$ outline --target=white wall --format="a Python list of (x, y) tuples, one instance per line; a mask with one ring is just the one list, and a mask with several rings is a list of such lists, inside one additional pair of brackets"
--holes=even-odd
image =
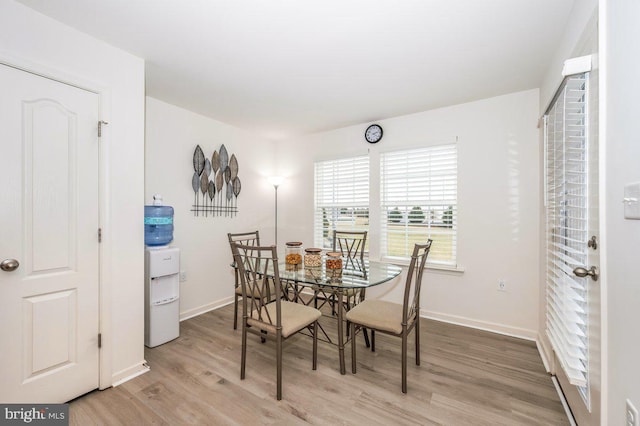
[[(422, 307), (425, 314), (432, 317), (530, 338), (536, 338), (538, 327), (539, 168), (538, 131), (539, 90), (531, 90), (465, 104), (399, 117), (376, 121), (385, 129), (381, 143), (370, 145), (364, 141), (365, 124), (278, 142), (278, 164), (281, 172), (287, 179), (279, 190), (279, 241), (303, 241), (306, 246), (313, 245), (313, 161), (370, 153), (372, 205), (378, 204), (379, 172), (379, 152), (454, 141), (458, 137), (459, 196), (458, 201), (459, 222), (458, 249), (459, 265), (465, 269), (464, 273), (428, 271), (425, 275)], [(376, 228), (371, 226), (371, 258), (378, 256)], [(507, 280), (508, 292), (496, 291), (499, 278)], [(383, 297), (399, 301), (401, 296), (397, 288)], [(368, 297), (380, 295), (379, 291), (368, 293)], [(372, 216), (371, 223), (376, 223), (378, 219)]]
[(606, 126), (605, 160), (606, 202), (605, 212), (606, 242), (604, 247), (606, 263), (608, 327), (608, 408), (603, 424), (616, 425), (625, 424), (625, 399), (630, 399), (636, 408), (640, 410), (640, 334), (638, 326), (640, 322), (640, 282), (637, 271), (640, 248), (640, 220), (624, 220), (622, 199), (624, 184), (640, 181), (640, 126), (638, 102), (640, 67), (640, 47), (637, 42), (640, 38), (640, 3), (632, 0), (606, 0), (601, 2), (601, 11), (604, 15), (601, 24), (602, 58), (605, 62), (607, 76), (604, 78)]
[[(147, 96), (146, 104), (145, 185), (145, 202), (151, 205), (153, 194), (162, 194), (165, 204), (174, 207), (174, 240), (170, 245), (181, 248), (181, 269), (187, 273), (187, 280), (181, 284), (180, 305), (181, 318), (187, 318), (232, 301), (234, 277), (230, 265), (232, 258), (227, 237), (228, 232), (245, 232), (257, 230), (261, 231), (261, 244), (273, 244), (274, 189), (267, 181), (267, 177), (273, 175), (275, 158), (273, 143), (239, 129)], [(199, 144), (208, 158), (224, 144), (230, 156), (235, 153), (239, 164), (239, 177), (243, 186), (238, 198), (238, 214), (232, 218), (221, 216), (195, 216), (190, 210), (194, 201), (191, 179), (194, 172), (192, 162), (194, 149)]]
[(590, 22), (593, 18), (598, 4), (598, 0), (579, 0), (575, 1), (568, 21), (565, 26), (565, 31), (561, 40), (558, 40), (557, 47), (540, 87), (541, 103), (540, 101), (541, 114), (546, 109), (563, 78), (562, 73), (563, 66), (566, 59), (586, 53), (579, 53), (584, 51), (583, 45), (589, 42), (590, 37), (584, 33), (591, 30), (589, 27)]
[(140, 59), (68, 27), (12, 1), (4, 0), (0, 4), (0, 56), (10, 63), (33, 67), (50, 75), (75, 82), (83, 82), (106, 90), (107, 99), (103, 102), (101, 114), (110, 123), (105, 132), (106, 147), (102, 152), (101, 163), (107, 167), (103, 172), (106, 191), (101, 208), (104, 230), (101, 283), (103, 299), (109, 303), (102, 308), (110, 311), (111, 323), (101, 324), (107, 355), (102, 361), (107, 363), (107, 377), (101, 383), (117, 381), (141, 370), (144, 359), (143, 334), (144, 330), (143, 305), (143, 227), (141, 218), (143, 213), (144, 115), (144, 62)]

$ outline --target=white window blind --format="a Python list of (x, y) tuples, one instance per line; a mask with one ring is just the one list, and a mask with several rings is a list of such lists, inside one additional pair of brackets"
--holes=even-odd
[(381, 244), (380, 251), (382, 257), (397, 258), (410, 258), (415, 243), (425, 243), (430, 237), (433, 241), (428, 263), (456, 266), (457, 223), (457, 144), (448, 144), (425, 148), (384, 153), (381, 156)]
[(549, 339), (564, 371), (573, 385), (584, 387), (588, 385), (588, 308), (587, 279), (576, 277), (573, 273), (573, 268), (587, 264), (588, 216), (588, 189), (587, 92), (588, 74), (581, 74), (567, 79), (545, 118), (545, 188), (546, 210), (546, 296), (547, 309), (546, 328)]
[(332, 248), (332, 230), (354, 230), (363, 231), (369, 229), (369, 156), (359, 156), (350, 158), (316, 162), (315, 166), (314, 244), (321, 248)]

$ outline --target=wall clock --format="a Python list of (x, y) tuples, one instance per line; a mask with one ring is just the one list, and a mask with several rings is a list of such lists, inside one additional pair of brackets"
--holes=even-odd
[(365, 137), (366, 141), (373, 144), (378, 142), (382, 139), (383, 133), (382, 127), (380, 125), (376, 124), (372, 124), (366, 129), (365, 133)]

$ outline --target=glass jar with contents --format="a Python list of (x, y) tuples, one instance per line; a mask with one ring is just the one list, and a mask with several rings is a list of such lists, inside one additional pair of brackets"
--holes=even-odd
[(285, 261), (286, 265), (300, 265), (302, 262), (302, 242), (287, 242), (285, 250)]
[(305, 248), (304, 262), (305, 268), (321, 267), (321, 260), (321, 253), (322, 249), (318, 248)]
[(337, 282), (341, 279), (342, 273), (342, 265), (343, 267), (342, 254), (339, 252), (328, 252), (326, 255), (326, 263), (325, 261), (326, 269), (326, 275), (330, 282)]
[(328, 252), (326, 258), (326, 269), (329, 270), (341, 270), (342, 268), (342, 256), (340, 252)]

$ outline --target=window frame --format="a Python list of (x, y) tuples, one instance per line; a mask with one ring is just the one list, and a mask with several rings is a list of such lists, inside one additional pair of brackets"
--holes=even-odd
[[(451, 235), (450, 248), (451, 253), (448, 259), (433, 259), (438, 253), (435, 244), (427, 263), (427, 268), (462, 272), (463, 270), (458, 264), (458, 253), (457, 248), (458, 232), (458, 149), (457, 138), (452, 141), (445, 141), (441, 143), (384, 152), (380, 154), (379, 223), (379, 236), (377, 241), (381, 260), (394, 263), (409, 264), (411, 249), (411, 235), (416, 233), (437, 241), (439, 235)], [(406, 246), (404, 255), (394, 255), (387, 252), (389, 236), (387, 232), (389, 223), (387, 214), (395, 208), (401, 211), (403, 215), (399, 222), (404, 226), (404, 230), (395, 234), (404, 236)], [(410, 216), (411, 208), (421, 207), (425, 219), (420, 222), (426, 225), (423, 229), (413, 233), (408, 230), (411, 223), (411, 218), (420, 220), (420, 214)], [(400, 173), (409, 173), (392, 162), (400, 162), (405, 161), (414, 173), (411, 177), (402, 177)], [(438, 179), (438, 172), (434, 173), (434, 164), (441, 168), (440, 172), (444, 171), (443, 166), (449, 170), (444, 179)], [(410, 188), (410, 181), (424, 184), (418, 192), (427, 192), (416, 196), (416, 191)], [(396, 198), (387, 196), (393, 188), (405, 193), (406, 197)], [(445, 186), (440, 186), (441, 198), (435, 195), (438, 180)], [(426, 157), (423, 161), (419, 161), (420, 156)], [(441, 162), (448, 157), (448, 161)], [(390, 184), (392, 188), (385, 188)], [(446, 223), (445, 219), (451, 222)]]
[[(314, 246), (326, 250), (331, 249), (332, 230), (338, 229), (335, 224), (344, 218), (352, 222), (349, 226), (342, 227), (338, 230), (364, 230), (369, 231), (371, 207), (370, 203), (371, 179), (370, 166), (371, 160), (369, 154), (363, 154), (331, 159), (325, 159), (314, 161), (314, 188), (313, 231)], [(341, 188), (339, 193), (329, 196), (328, 191), (319, 194), (319, 190), (323, 185)], [(333, 183), (318, 181), (320, 173), (328, 174), (329, 178), (333, 177)], [(345, 189), (351, 185), (352, 188), (361, 183), (364, 187), (351, 192), (351, 197)], [(320, 209), (333, 209), (333, 220), (329, 219)], [(336, 173), (336, 169), (342, 164), (350, 164), (352, 168)], [(325, 221), (329, 222), (330, 227), (324, 228)], [(364, 251), (368, 253), (368, 241)], [(359, 219), (366, 217), (366, 223)], [(362, 210), (366, 211), (366, 216), (363, 216)], [(334, 169), (333, 174), (329, 173), (330, 169)], [(325, 170), (318, 170), (321, 166)], [(348, 214), (344, 214), (345, 208)]]

